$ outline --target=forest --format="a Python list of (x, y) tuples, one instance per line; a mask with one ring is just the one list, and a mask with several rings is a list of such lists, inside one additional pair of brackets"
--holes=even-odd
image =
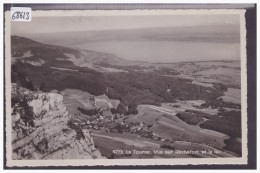
[[(108, 95), (109, 98), (119, 100), (124, 104), (131, 109), (136, 108), (137, 105), (142, 104), (160, 105), (163, 102), (175, 102), (176, 99), (181, 100), (213, 100), (222, 95), (225, 90), (222, 88), (208, 88), (188, 83), (186, 79), (177, 79), (146, 73), (128, 72), (130, 73), (108, 73), (106, 74), (97, 72), (88, 68), (80, 69), (82, 71), (63, 71), (50, 68), (47, 66), (34, 66), (30, 64), (19, 62), (12, 65), (12, 82), (18, 83), (22, 86), (31, 90), (40, 90), (49, 91), (54, 89), (61, 91), (68, 88), (73, 89), (77, 89), (88, 92), (96, 96), (104, 94)], [(170, 92), (166, 91), (170, 87)], [(211, 92), (207, 92), (209, 89)]]

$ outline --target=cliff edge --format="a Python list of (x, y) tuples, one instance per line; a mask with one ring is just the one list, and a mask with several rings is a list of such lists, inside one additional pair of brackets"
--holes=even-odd
[(16, 84), (12, 84), (12, 142), (13, 159), (87, 159), (94, 159), (103, 157), (95, 147), (92, 139), (89, 134), (88, 130), (84, 129), (80, 129), (70, 121), (70, 117), (66, 108), (63, 104), (63, 96), (55, 93), (43, 93), (31, 91), (21, 87)]

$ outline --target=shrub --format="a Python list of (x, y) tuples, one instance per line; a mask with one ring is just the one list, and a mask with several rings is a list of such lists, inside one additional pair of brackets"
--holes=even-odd
[(175, 147), (173, 145), (167, 144), (162, 144), (161, 143), (160, 148), (164, 148), (168, 149), (175, 150)]
[(81, 113), (86, 115), (91, 116), (98, 114), (100, 112), (96, 109), (88, 109), (90, 110), (79, 107), (77, 107), (77, 108)]
[(33, 109), (28, 103), (30, 99), (24, 95), (17, 93), (16, 94), (12, 94), (11, 103), (11, 105), (13, 109), (13, 114), (20, 113), (21, 117), (21, 118), (28, 127), (28, 125), (32, 127), (34, 127), (35, 126), (34, 121), (34, 116)]
[(82, 129), (74, 124), (72, 120), (71, 120), (69, 121), (68, 122), (68, 127), (74, 130), (75, 130), (76, 134), (76, 138), (77, 140), (84, 139), (85, 139), (84, 133), (83, 133)]

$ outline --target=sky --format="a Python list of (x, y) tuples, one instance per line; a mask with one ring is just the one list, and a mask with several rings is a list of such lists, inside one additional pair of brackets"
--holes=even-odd
[(29, 33), (35, 34), (38, 33), (50, 33), (61, 32), (84, 31), (93, 31), (106, 30), (129, 29), (133, 29), (155, 27), (169, 27), (192, 26), (210, 25), (229, 24), (239, 24), (239, 15), (163, 15), (157, 16), (101, 16), (77, 17), (40, 17), (32, 18), (32, 22), (12, 22), (12, 35), (21, 35)]

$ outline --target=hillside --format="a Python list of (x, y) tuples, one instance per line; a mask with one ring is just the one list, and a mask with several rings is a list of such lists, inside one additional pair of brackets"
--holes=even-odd
[(19, 61), (30, 63), (36, 65), (32, 63), (43, 62), (37, 66), (59, 67), (66, 68), (70, 68), (74, 69), (74, 66), (79, 67), (86, 67), (91, 68), (97, 70), (102, 70), (99, 66), (95, 65), (100, 63), (111, 64), (120, 64), (120, 65), (129, 63), (128, 61), (111, 54), (87, 50), (81, 50), (59, 46), (52, 45), (40, 43), (24, 37), (12, 36), (11, 38), (12, 46), (11, 50), (12, 58), (12, 63)]
[[(71, 48), (39, 43), (23, 37), (13, 36), (12, 41), (12, 83), (16, 83), (31, 92), (55, 93), (64, 97), (64, 104), (71, 115), (69, 127), (76, 130), (79, 134), (78, 138), (83, 135), (79, 129), (85, 129), (94, 131), (93, 137), (95, 144), (101, 149), (102, 155), (111, 158), (117, 157), (110, 151), (118, 145), (106, 146), (106, 142), (118, 143), (112, 136), (116, 136), (118, 140), (122, 141), (121, 133), (127, 134), (123, 139), (127, 141), (138, 140), (133, 143), (140, 147), (143, 140), (150, 140), (158, 149), (172, 144), (179, 144), (178, 141), (191, 144), (192, 148), (198, 145), (203, 148), (216, 148), (222, 151), (224, 155), (229, 157), (241, 155), (241, 128), (237, 126), (241, 123), (241, 110), (240, 98), (237, 94), (240, 90), (240, 61), (212, 61), (169, 63), (156, 63), (140, 62), (125, 60), (115, 55), (102, 52)], [(121, 142), (120, 147), (125, 144)], [(187, 157), (196, 157), (188, 155)]]
[[(61, 91), (67, 88), (83, 90), (95, 95), (108, 94), (111, 98), (120, 99), (127, 104), (135, 102), (139, 100), (140, 103), (145, 103), (158, 104), (163, 101), (173, 101), (176, 99), (213, 99), (221, 96), (226, 89), (222, 86), (217, 85), (211, 88), (192, 84), (190, 79), (185, 79), (173, 78), (169, 76), (163, 76), (159, 73), (165, 69), (160, 69), (151, 67), (131, 66), (110, 65), (108, 62), (97, 62), (97, 59), (109, 59), (109, 61), (116, 61), (120, 58), (116, 58), (109, 54), (94, 52), (90, 51), (83, 58), (79, 50), (42, 44), (20, 37), (13, 37), (12, 58), (22, 56), (29, 51), (32, 55), (29, 57), (19, 59), (12, 65), (12, 81), (24, 83), (27, 80), (31, 81), (36, 88), (44, 87), (47, 90), (57, 89), (57, 90)], [(85, 64), (95, 64), (99, 66), (99, 68), (92, 68), (88, 66), (84, 66), (82, 62), (77, 65), (77, 60), (85, 58)], [(120, 69), (121, 71), (115, 73), (100, 71), (100, 68)], [(36, 61), (41, 60), (46, 62), (40, 65), (36, 65), (29, 63), (32, 61)], [(69, 60), (68, 54), (73, 55), (74, 57), (73, 61)], [(167, 87), (171, 87), (171, 93), (166, 93)], [(150, 69), (151, 71), (147, 73), (140, 69)], [(105, 93), (107, 88), (110, 93)], [(28, 42), (28, 44), (20, 44), (24, 42)]]

